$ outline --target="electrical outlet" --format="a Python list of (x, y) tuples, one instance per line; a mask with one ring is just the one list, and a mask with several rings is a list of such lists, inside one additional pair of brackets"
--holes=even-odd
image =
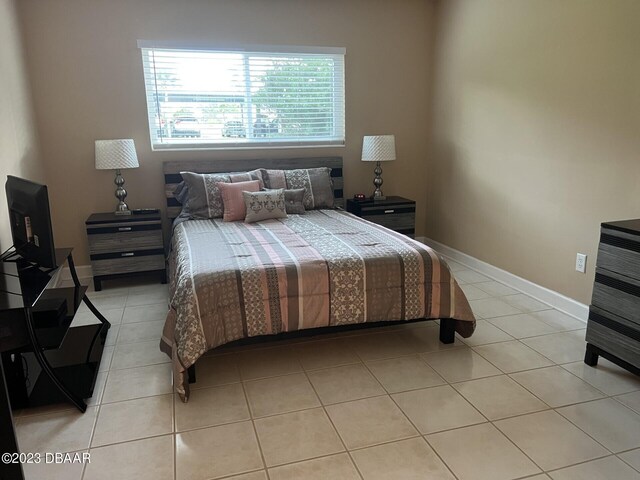
[(576, 264), (575, 268), (577, 272), (585, 273), (586, 269), (587, 254), (577, 253), (576, 260)]

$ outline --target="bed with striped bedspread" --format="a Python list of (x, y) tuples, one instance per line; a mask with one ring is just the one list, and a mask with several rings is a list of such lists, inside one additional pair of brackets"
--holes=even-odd
[(339, 210), (315, 210), (281, 219), (249, 224), (238, 222), (224, 222), (220, 219), (183, 221), (174, 227), (170, 265), (170, 307), (160, 346), (173, 359), (174, 381), (179, 394), (186, 402), (189, 392), (185, 371), (210, 349), (243, 338), (312, 328), (382, 321), (449, 318), (456, 319), (455, 330), (464, 337), (470, 336), (475, 328), (475, 320), (466, 298), (444, 262), (432, 249), (408, 237)]

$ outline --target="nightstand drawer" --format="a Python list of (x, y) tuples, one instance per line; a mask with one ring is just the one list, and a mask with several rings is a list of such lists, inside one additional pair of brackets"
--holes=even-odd
[(404, 205), (362, 207), (360, 210), (360, 214), (364, 217), (367, 217), (371, 215), (390, 215), (407, 213), (414, 214), (415, 212), (415, 204), (406, 204)]
[(395, 214), (370, 215), (368, 214), (361, 217), (374, 223), (384, 226), (393, 230), (400, 230), (415, 229), (415, 213), (402, 213), (398, 214), (394, 213)]
[[(139, 250), (146, 249), (163, 248), (163, 240), (162, 231), (159, 225), (153, 225), (154, 229), (150, 230), (145, 229), (141, 230), (135, 227), (116, 227), (122, 229), (117, 233), (99, 233), (94, 230), (105, 230), (104, 228), (100, 229), (88, 229), (89, 254), (93, 254), (113, 252), (117, 252), (125, 250)], [(128, 228), (132, 230), (123, 230)]]
[(165, 267), (165, 258), (162, 250), (151, 250), (147, 251), (126, 251), (118, 253), (91, 255), (91, 262), (94, 276), (99, 276), (129, 273), (137, 273), (147, 271), (163, 270)]

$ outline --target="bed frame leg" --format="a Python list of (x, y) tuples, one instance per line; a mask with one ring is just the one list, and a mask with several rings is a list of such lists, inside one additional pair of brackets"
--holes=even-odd
[(188, 381), (189, 384), (192, 384), (196, 382), (196, 372), (195, 365), (196, 364), (192, 365), (187, 369)]
[(454, 343), (455, 337), (455, 319), (440, 319), (440, 325), (439, 338), (442, 343), (446, 344), (450, 344)]

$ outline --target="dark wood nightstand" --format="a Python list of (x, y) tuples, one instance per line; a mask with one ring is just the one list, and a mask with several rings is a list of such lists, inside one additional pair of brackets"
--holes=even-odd
[(85, 222), (86, 226), (95, 290), (100, 292), (103, 280), (142, 274), (158, 274), (163, 284), (167, 281), (165, 265), (164, 244), (163, 239), (161, 214), (157, 213), (134, 214), (125, 216), (112, 213), (94, 213)]
[(387, 196), (385, 200), (371, 200), (373, 199), (360, 200), (348, 199), (346, 207), (347, 211), (367, 220), (386, 227), (397, 232), (402, 233), (413, 238), (415, 234), (415, 201), (401, 197), (395, 196)]

